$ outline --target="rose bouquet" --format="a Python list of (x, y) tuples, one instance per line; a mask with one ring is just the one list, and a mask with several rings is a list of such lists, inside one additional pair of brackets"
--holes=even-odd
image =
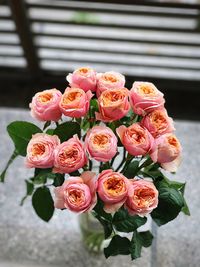
[[(90, 212), (100, 223), (104, 230), (105, 239), (110, 240), (108, 246), (103, 249), (106, 258), (120, 254), (129, 255), (134, 259), (140, 256), (142, 247), (147, 247), (151, 245), (153, 237), (150, 231), (141, 231), (139, 227), (146, 223), (149, 215), (159, 227), (176, 218), (181, 211), (189, 216), (189, 211), (184, 196), (185, 183), (178, 182), (169, 180), (166, 176), (166, 171), (175, 173), (181, 161), (181, 145), (174, 133), (175, 129), (173, 121), (168, 115), (164, 105), (164, 95), (150, 82), (134, 82), (130, 91), (125, 86), (125, 77), (119, 73), (114, 72), (96, 73), (93, 69), (85, 67), (76, 70), (67, 76), (68, 86), (63, 94), (58, 89), (51, 89), (36, 93), (30, 104), (31, 116), (44, 123), (43, 129), (31, 123), (23, 121), (15, 121), (8, 125), (7, 130), (15, 146), (14, 152), (0, 178), (3, 183), (7, 168), (17, 156), (25, 156), (25, 167), (34, 169), (33, 177), (25, 180), (27, 191), (21, 202), (21, 205), (28, 196), (32, 196), (32, 204), (38, 216), (45, 221), (49, 221), (53, 214), (55, 208), (80, 213)], [(50, 187), (54, 187), (53, 194)]]

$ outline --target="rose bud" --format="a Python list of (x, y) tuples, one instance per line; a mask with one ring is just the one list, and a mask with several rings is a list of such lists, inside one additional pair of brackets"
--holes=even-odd
[(153, 111), (154, 110), (163, 108), (165, 102), (163, 93), (160, 92), (152, 83), (146, 82), (134, 82), (131, 90), (130, 91), (130, 102), (133, 109), (134, 113), (144, 116), (148, 113)]
[(166, 110), (164, 109), (162, 110), (155, 110), (147, 115), (142, 119), (141, 123), (155, 138), (166, 133), (170, 133), (174, 131), (175, 129), (174, 127), (172, 118), (169, 117)]
[(156, 139), (156, 150), (150, 155), (153, 161), (156, 162), (160, 163), (162, 168), (168, 171), (172, 172), (176, 172), (181, 162), (181, 154), (182, 150), (180, 142), (174, 134), (169, 133), (164, 135), (163, 135)]
[(102, 73), (98, 73), (97, 76), (97, 96), (99, 97), (103, 91), (113, 89), (123, 88), (125, 84), (125, 78), (122, 74), (112, 71), (110, 72)]
[(126, 200), (128, 191), (129, 181), (127, 178), (120, 173), (116, 172), (113, 172), (110, 168), (109, 170), (105, 170), (99, 175), (98, 180), (98, 189), (97, 187), (98, 194), (101, 199), (104, 203), (104, 209), (107, 213), (111, 213), (115, 212), (123, 205)]
[(129, 180), (130, 184), (128, 191), (128, 195), (127, 200), (125, 204), (125, 207), (128, 211), (130, 215), (137, 215), (144, 216), (150, 213), (154, 209), (157, 207), (158, 203), (158, 192), (156, 188), (152, 182), (141, 179), (142, 180)]
[(66, 78), (69, 83), (71, 87), (75, 87), (80, 88), (86, 92), (89, 90), (94, 91), (96, 91), (96, 71), (88, 67), (82, 67), (69, 74)]
[(93, 95), (90, 90), (85, 93), (82, 89), (78, 88), (72, 88), (68, 87), (65, 91), (63, 95), (59, 104), (60, 109), (62, 113), (66, 116), (68, 116), (74, 118), (79, 118), (85, 116), (89, 109), (90, 103), (90, 99), (91, 99)]
[(95, 173), (89, 171), (85, 171), (81, 176), (82, 177), (70, 177), (66, 179), (62, 186), (58, 187), (56, 187), (54, 191), (55, 193), (55, 199), (54, 204), (55, 208), (61, 209), (65, 208), (77, 213), (80, 213), (92, 210), (96, 204), (97, 200), (96, 191), (97, 186), (96, 175)]
[(146, 155), (147, 154), (154, 151), (155, 147), (155, 141), (153, 137), (149, 132), (148, 130), (138, 123), (135, 123), (128, 127), (128, 128), (123, 125), (116, 129), (116, 131), (122, 143), (126, 149), (131, 155), (136, 156)]
[(60, 91), (56, 89), (48, 89), (50, 90), (45, 90), (41, 92), (36, 93), (34, 97), (32, 98), (32, 102), (28, 105), (31, 109), (31, 113), (32, 117), (33, 117), (40, 121), (58, 121), (61, 117), (62, 114), (59, 108), (59, 103), (61, 99), (62, 95)]
[(59, 145), (55, 150), (55, 155), (53, 172), (56, 173), (70, 173), (75, 171), (84, 166), (87, 162), (87, 160), (83, 145), (78, 138), (76, 134), (73, 137)]
[(52, 136), (47, 134), (41, 133), (40, 133), (33, 135), (32, 138), (28, 144), (27, 149), (27, 154), (25, 163), (27, 168), (49, 168), (53, 167), (54, 161), (54, 151), (56, 147), (60, 144), (60, 142), (59, 138), (55, 135)]
[(85, 147), (87, 152), (91, 158), (93, 158), (98, 161), (105, 162), (109, 161), (113, 158), (117, 151), (117, 138), (111, 129), (105, 126), (95, 126), (90, 130), (89, 130), (86, 136), (85, 143)]
[(125, 87), (121, 89), (113, 89), (107, 90), (102, 93), (98, 99), (98, 104), (100, 113), (96, 113), (96, 119), (105, 122), (110, 122), (121, 119), (123, 117), (128, 113), (130, 109), (130, 105), (128, 99), (128, 91)]

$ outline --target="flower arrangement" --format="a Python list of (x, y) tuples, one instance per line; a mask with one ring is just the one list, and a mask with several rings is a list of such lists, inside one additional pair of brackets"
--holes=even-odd
[[(125, 78), (122, 74), (114, 72), (98, 73), (89, 67), (82, 67), (69, 74), (67, 78), (69, 85), (63, 94), (57, 89), (46, 90), (36, 93), (30, 104), (31, 114), (35, 119), (44, 122), (43, 130), (31, 123), (23, 121), (15, 121), (8, 125), (7, 130), (15, 146), (14, 152), (0, 178), (3, 183), (7, 168), (17, 156), (25, 156), (25, 167), (34, 169), (34, 176), (25, 180), (27, 191), (21, 205), (28, 196), (32, 196), (32, 204), (38, 216), (45, 221), (49, 221), (53, 215), (54, 209), (67, 209), (76, 213), (90, 212), (103, 226), (105, 239), (110, 239), (110, 243), (103, 249), (106, 258), (120, 254), (125, 255), (131, 255), (132, 260), (140, 256), (142, 247), (147, 247), (151, 245), (153, 237), (150, 231), (141, 231), (137, 229), (146, 223), (149, 216), (160, 226), (176, 218), (181, 211), (189, 216), (189, 211), (184, 196), (185, 183), (178, 182), (169, 180), (166, 176), (166, 171), (175, 173), (181, 161), (181, 145), (174, 133), (175, 129), (173, 121), (168, 115), (164, 106), (165, 102), (164, 95), (150, 82), (134, 82), (130, 91), (125, 86)], [(55, 187), (53, 198), (49, 187)], [(124, 233), (130, 233), (125, 237)]]

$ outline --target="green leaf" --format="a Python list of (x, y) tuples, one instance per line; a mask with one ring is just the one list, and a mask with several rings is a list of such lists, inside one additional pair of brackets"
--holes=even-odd
[(93, 209), (96, 213), (97, 214), (102, 217), (106, 220), (111, 222), (112, 220), (112, 215), (110, 213), (106, 213), (103, 208), (104, 206), (104, 205), (101, 199), (98, 197), (98, 200), (96, 205)]
[(131, 252), (131, 257), (133, 261), (135, 259), (141, 257), (141, 251), (143, 246), (146, 247), (147, 247), (151, 246), (153, 238), (153, 236), (150, 231), (143, 232), (139, 232), (135, 231), (133, 234), (131, 242), (130, 250)]
[(46, 134), (50, 135), (54, 135), (54, 130), (56, 129), (47, 129)]
[(129, 215), (128, 211), (124, 209), (121, 209), (117, 212), (116, 212), (113, 218), (113, 224), (117, 231), (129, 233), (134, 231), (139, 227), (145, 224), (147, 220), (147, 218), (145, 217), (141, 217), (136, 215), (134, 216)]
[(128, 178), (134, 178), (136, 175), (138, 171), (139, 163), (139, 161), (134, 161), (130, 163), (127, 168), (123, 174)]
[(73, 137), (73, 135), (78, 134), (76, 135), (80, 136), (80, 125), (76, 122), (67, 122), (63, 123), (57, 126), (58, 127), (54, 130), (54, 134), (58, 136), (60, 138), (61, 142), (67, 141), (69, 139)]
[(151, 215), (153, 219), (157, 224), (159, 226), (163, 225), (176, 218), (184, 206), (184, 199), (180, 191), (179, 190), (172, 187), (167, 183), (164, 181), (162, 181), (157, 184), (157, 188), (159, 192), (159, 199), (158, 206), (151, 214)]
[(106, 258), (111, 257), (109, 256), (124, 255), (129, 255), (130, 253), (130, 246), (131, 244), (129, 239), (125, 237), (122, 237), (118, 235), (115, 235), (112, 239), (108, 247), (104, 248), (104, 254)]
[(7, 126), (7, 130), (9, 135), (13, 141), (15, 146), (15, 149), (18, 151), (19, 155), (26, 156), (26, 149), (29, 142), (33, 135), (37, 133), (41, 133), (42, 132), (40, 128), (33, 124), (28, 122), (22, 121), (16, 121), (11, 123)]
[(5, 176), (7, 171), (9, 167), (18, 155), (19, 155), (17, 151), (15, 149), (14, 151), (7, 163), (5, 168), (0, 175), (0, 182), (4, 182), (5, 180)]
[(190, 211), (185, 199), (184, 200), (184, 205), (182, 209), (181, 210), (184, 214), (190, 216), (190, 214), (191, 216)]
[(46, 121), (45, 125), (44, 123), (43, 131), (51, 125), (51, 121)]
[(47, 222), (50, 220), (53, 215), (54, 211), (54, 203), (50, 192), (48, 188), (46, 187), (41, 187), (37, 189), (36, 190), (32, 197), (32, 204), (35, 211), (38, 216), (43, 220)]
[(64, 183), (65, 179), (63, 174), (56, 173), (55, 176), (53, 185), (56, 187), (60, 186)]
[(27, 180), (25, 180), (26, 184), (26, 194), (22, 199), (20, 204), (21, 206), (25, 203), (24, 202), (28, 196), (31, 196), (34, 190), (34, 184)]

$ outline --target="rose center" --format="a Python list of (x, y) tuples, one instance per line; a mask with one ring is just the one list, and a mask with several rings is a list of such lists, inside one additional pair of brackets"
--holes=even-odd
[(141, 85), (139, 89), (139, 92), (142, 94), (151, 96), (155, 95), (155, 91), (154, 88), (153, 88), (149, 85)]
[(136, 203), (138, 207), (147, 207), (151, 206), (154, 202), (155, 197), (155, 193), (154, 193), (153, 189), (149, 188), (145, 188), (143, 189), (139, 189), (135, 190), (133, 198), (134, 202)]
[(45, 152), (45, 145), (41, 144), (34, 144), (32, 148), (32, 152), (31, 150), (33, 156), (40, 156), (44, 154)]
[(61, 153), (60, 152), (59, 158), (61, 163), (64, 164), (69, 164), (74, 163), (77, 159), (78, 155), (78, 151), (75, 149), (69, 149), (71, 150), (66, 150)]
[(77, 92), (70, 92), (65, 95), (64, 95), (63, 99), (63, 103), (66, 104), (70, 103), (76, 100), (79, 100), (81, 97), (81, 93), (76, 91)]
[(104, 75), (104, 79), (106, 82), (115, 83), (117, 82), (117, 79), (114, 75), (110, 74), (106, 74), (108, 75)]
[(103, 134), (96, 134), (93, 138), (93, 144), (101, 147), (106, 145), (109, 141), (109, 137), (107, 135)]
[(82, 190), (76, 189), (71, 189), (68, 193), (68, 199), (71, 204), (78, 206), (82, 203), (83, 203), (85, 198), (84, 193)]
[(89, 71), (89, 69), (87, 68), (80, 68), (79, 71), (81, 74), (87, 74)]
[(134, 143), (141, 143), (145, 142), (145, 139), (144, 132), (142, 131), (137, 130), (137, 131), (134, 129), (129, 129), (128, 134), (129, 132), (129, 135)]
[(158, 130), (163, 130), (161, 129), (166, 128), (167, 121), (166, 120), (165, 116), (163, 115), (159, 112), (154, 112), (152, 115), (151, 120), (152, 122)]
[(122, 194), (124, 193), (126, 189), (125, 187), (125, 183), (122, 178), (110, 177), (112, 178), (108, 178), (104, 183), (104, 187), (108, 193), (109, 194), (113, 196), (120, 195), (118, 194)]
[(124, 97), (125, 99), (125, 94), (122, 92), (117, 91), (113, 92), (113, 91), (108, 92), (104, 91), (107, 93), (103, 93), (102, 98), (104, 106), (109, 106), (109, 105), (118, 101), (123, 101)]
[(169, 138), (168, 136), (168, 143), (172, 146), (176, 148), (180, 147), (179, 146), (179, 144), (177, 140), (174, 136), (170, 136)]
[(42, 103), (46, 103), (50, 101), (52, 99), (53, 95), (50, 93), (42, 93), (44, 94), (40, 94), (38, 97), (39, 101)]

